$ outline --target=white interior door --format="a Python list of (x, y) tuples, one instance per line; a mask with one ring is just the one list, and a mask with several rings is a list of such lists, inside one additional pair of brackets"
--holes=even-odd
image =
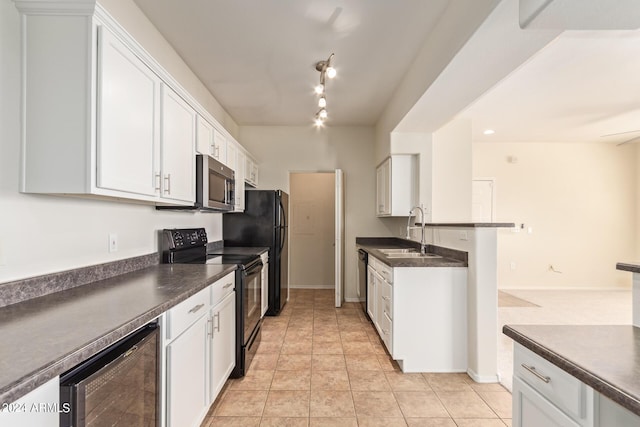
[(344, 297), (344, 182), (343, 171), (337, 168), (335, 171), (335, 307), (341, 307)]
[(495, 183), (493, 179), (474, 179), (472, 182), (472, 221), (478, 223), (489, 223), (495, 221)]

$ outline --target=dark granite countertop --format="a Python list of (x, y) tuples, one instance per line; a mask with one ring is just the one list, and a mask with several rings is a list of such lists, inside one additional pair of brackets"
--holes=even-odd
[(503, 333), (522, 345), (570, 374), (594, 389), (639, 416), (640, 413), (640, 328), (628, 325), (507, 325), (503, 327)]
[(357, 237), (356, 242), (357, 248), (361, 248), (391, 267), (468, 267), (468, 260), (466, 252), (441, 247), (433, 245), (427, 245), (427, 252), (442, 256), (442, 258), (415, 257), (411, 258), (391, 258), (378, 249), (409, 248), (413, 248), (420, 251), (420, 243), (410, 240), (392, 237), (385, 237), (381, 238), (371, 237)]
[(640, 262), (620, 262), (616, 264), (616, 268), (617, 270), (633, 272), (634, 273), (640, 273)]
[(0, 404), (12, 402), (115, 342), (124, 336), (152, 320), (173, 306), (236, 269), (236, 265), (175, 264), (171, 265), (157, 265), (10, 305), (0, 308)]

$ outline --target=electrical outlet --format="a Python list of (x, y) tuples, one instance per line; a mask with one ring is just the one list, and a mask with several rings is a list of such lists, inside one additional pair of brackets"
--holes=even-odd
[(110, 253), (119, 251), (118, 250), (118, 235), (114, 233), (110, 233), (109, 236), (109, 251)]
[(468, 239), (468, 235), (467, 231), (460, 231), (459, 234), (459, 239), (463, 241), (467, 241)]
[(515, 261), (511, 261), (510, 264), (510, 268), (511, 270), (515, 270), (516, 268), (516, 263)]

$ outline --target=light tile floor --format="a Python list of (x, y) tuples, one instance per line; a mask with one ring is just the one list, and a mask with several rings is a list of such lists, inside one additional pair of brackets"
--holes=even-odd
[(502, 427), (511, 425), (511, 394), (498, 384), (476, 384), (465, 374), (404, 374), (389, 357), (373, 326), (366, 318), (358, 304), (348, 303), (338, 310), (334, 306), (332, 290), (296, 290), (291, 290), (291, 298), (280, 316), (265, 318), (259, 350), (246, 376), (241, 379), (229, 380), (204, 421), (201, 427), (220, 426), (361, 426)]

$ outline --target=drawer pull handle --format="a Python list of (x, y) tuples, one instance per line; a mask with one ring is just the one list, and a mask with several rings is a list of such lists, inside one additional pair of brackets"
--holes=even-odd
[(200, 309), (204, 307), (204, 304), (198, 304), (188, 311), (188, 313), (195, 313), (200, 310)]
[(541, 374), (537, 372), (535, 367), (526, 365), (527, 364), (521, 364), (521, 366), (545, 383), (549, 383), (551, 381), (550, 377), (541, 375)]
[(231, 285), (232, 287), (232, 283), (229, 283), (225, 285), (224, 284), (223, 289), (226, 289), (230, 287)]

